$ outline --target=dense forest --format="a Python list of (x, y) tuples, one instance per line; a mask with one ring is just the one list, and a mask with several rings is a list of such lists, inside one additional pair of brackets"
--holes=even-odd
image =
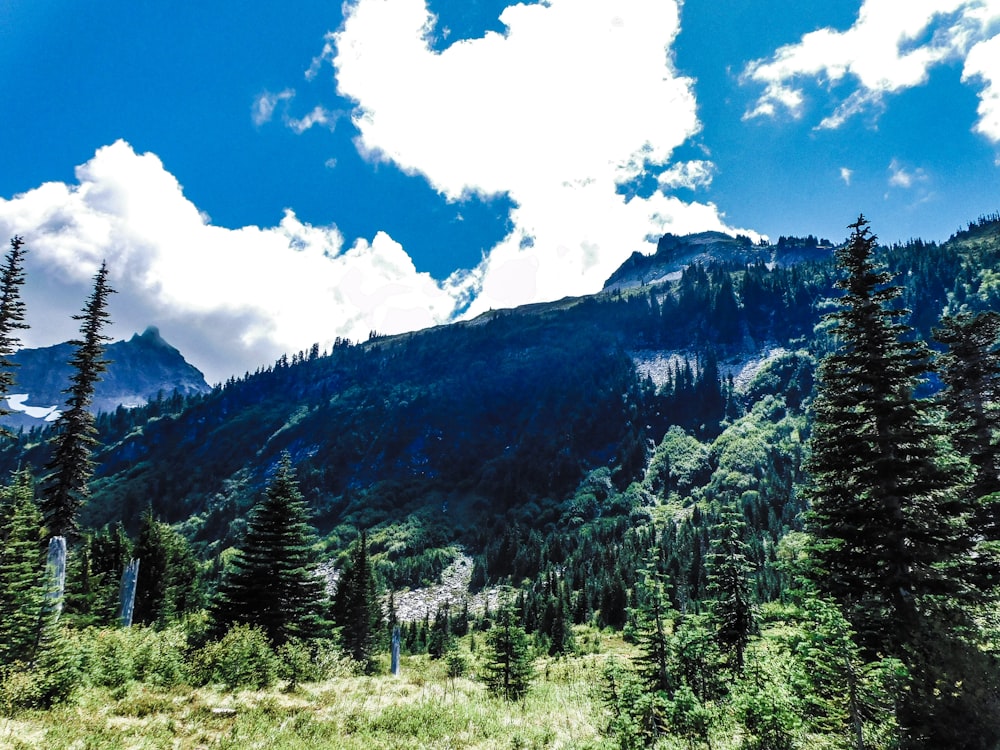
[[(114, 308), (101, 272), (82, 314), (66, 413), (53, 427), (4, 435), (0, 463), (10, 478), (0, 494), (0, 712), (42, 716), (102, 688), (121, 701), (137, 686), (295, 687), (349, 673), (387, 681), (398, 662), (436, 664), (451, 683), (472, 676), (500, 704), (537, 700), (555, 665), (577, 663), (594, 669), (596, 698), (587, 706), (598, 735), (572, 746), (760, 748), (994, 748), (1000, 740), (997, 596), (1000, 532), (1000, 216), (982, 217), (941, 245), (918, 240), (881, 247), (862, 217), (840, 247), (812, 237), (757, 245), (736, 237), (747, 256), (707, 255), (667, 275), (654, 264), (684, 254), (684, 239), (668, 236), (653, 259), (631, 258), (602, 294), (501, 311), (436, 329), (309, 349), (196, 396), (166, 395), (142, 407), (92, 415), (85, 408), (104, 367), (101, 327)], [(8, 360), (29, 317), (19, 298), (25, 243), (16, 237), (0, 274), (0, 389), (7, 394), (18, 373)], [(416, 617), (399, 614), (397, 598), (432, 585), (463, 559), (472, 559), (469, 587), (433, 601)], [(60, 586), (47, 554), (54, 537), (65, 539), (65, 583)]]

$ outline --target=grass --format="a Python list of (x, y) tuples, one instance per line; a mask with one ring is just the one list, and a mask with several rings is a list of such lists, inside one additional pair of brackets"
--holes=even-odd
[(481, 683), (469, 678), (448, 679), (444, 663), (424, 657), (403, 658), (401, 676), (348, 676), (302, 686), (292, 694), (281, 690), (228, 692), (211, 688), (160, 689), (133, 682), (124, 690), (91, 687), (79, 690), (72, 703), (46, 711), (29, 711), (10, 719), (0, 719), (0, 749), (45, 748), (49, 750), (150, 750), (162, 748), (228, 750), (326, 748), (483, 749), (563, 748), (609, 750), (616, 745), (601, 733), (603, 714), (597, 690), (606, 657), (605, 653), (538, 662), (538, 678), (523, 703), (509, 703), (489, 697)]

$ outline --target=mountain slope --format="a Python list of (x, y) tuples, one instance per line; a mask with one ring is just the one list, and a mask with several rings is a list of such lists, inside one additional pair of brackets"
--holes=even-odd
[[(185, 360), (178, 350), (165, 341), (155, 327), (149, 327), (141, 334), (134, 334), (130, 340), (111, 343), (106, 348), (106, 358), (112, 361), (96, 388), (93, 404), (94, 413), (115, 411), (120, 405), (129, 408), (144, 404), (161, 393), (168, 396), (175, 392), (185, 396), (206, 392), (210, 390), (201, 372)], [(29, 428), (45, 421), (54, 421), (65, 400), (64, 390), (68, 385), (72, 369), (68, 363), (73, 355), (73, 346), (67, 342), (52, 346), (33, 349), (21, 349), (11, 358), (18, 366), (15, 372), (16, 380), (8, 407), (20, 413), (9, 415), (1, 421), (8, 426)]]
[[(413, 584), (446, 567), (461, 543), (476, 561), (476, 580), (503, 574), (530, 576), (578, 542), (561, 536), (578, 523), (591, 524), (620, 543), (622, 533), (668, 499), (666, 489), (630, 490), (646, 481), (668, 436), (675, 447), (694, 440), (702, 446), (689, 455), (712, 456), (711, 441), (738, 447), (688, 467), (659, 467), (662, 488), (683, 487), (686, 494), (669, 506), (673, 515), (753, 476), (756, 484), (771, 471), (776, 478), (750, 490), (774, 537), (793, 527), (800, 511), (790, 487), (796, 451), (808, 427), (800, 410), (809, 398), (813, 364), (829, 345), (821, 315), (830, 308), (835, 270), (826, 243), (806, 238), (761, 247), (719, 234), (665, 239), (660, 260), (677, 268), (667, 280), (481, 316), (472, 321), (360, 343), (340, 342), (332, 352), (300, 354), (197, 397), (155, 404), (99, 421), (104, 450), (83, 523), (97, 526), (122, 520), (133, 530), (147, 505), (212, 555), (238, 541), (249, 509), (284, 450), (290, 451), (315, 520), (331, 549), (342, 550), (361, 528), (371, 529), (375, 554), (393, 560), (394, 583)], [(1000, 307), (1000, 238), (992, 225), (939, 246), (918, 241), (880, 251), (904, 287), (904, 304), (914, 308), (918, 331), (925, 338), (944, 309)], [(0, 452), (3, 468), (46, 464), (44, 443), (23, 441)], [(634, 259), (616, 274), (619, 280), (636, 279)], [(728, 478), (716, 473), (720, 465), (740, 467)]]

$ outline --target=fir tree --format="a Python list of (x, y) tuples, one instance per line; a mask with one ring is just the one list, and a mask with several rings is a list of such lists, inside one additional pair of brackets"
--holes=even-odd
[(51, 473), (45, 478), (41, 505), (50, 536), (75, 536), (78, 530), (76, 514), (89, 495), (88, 484), (94, 469), (93, 452), (98, 443), (94, 416), (89, 412), (96, 384), (111, 362), (104, 358), (104, 344), (111, 339), (102, 332), (110, 316), (106, 309), (109, 295), (115, 292), (107, 282), (107, 267), (103, 262), (95, 276), (93, 291), (81, 313), (73, 318), (81, 321), (81, 338), (70, 342), (76, 349), (70, 363), (74, 371), (70, 379), (70, 387), (63, 392), (68, 394), (67, 407), (56, 422), (52, 458), (47, 468)]
[(735, 510), (728, 510), (717, 528), (717, 538), (713, 540), (708, 565), (708, 593), (712, 597), (711, 616), (721, 652), (728, 657), (730, 667), (735, 675), (741, 674), (744, 666), (744, 655), (757, 623), (756, 604), (753, 597), (751, 583), (752, 570), (747, 558), (747, 546), (742, 537), (744, 523)]
[[(936, 368), (945, 387), (939, 397), (952, 430), (952, 439), (959, 451), (969, 459), (975, 473), (969, 489), (972, 499), (979, 501), (986, 496), (1000, 491), (1000, 443), (996, 440), (1000, 429), (1000, 330), (1000, 314), (991, 311), (975, 315), (964, 313), (944, 318), (934, 332), (935, 339), (948, 348), (936, 359)], [(974, 524), (977, 531), (990, 540), (1000, 540), (1000, 504), (993, 502), (980, 505), (977, 501)]]
[(659, 576), (649, 571), (646, 577), (638, 620), (639, 624), (638, 642), (642, 653), (638, 661), (638, 669), (649, 691), (671, 693), (676, 686), (676, 682), (671, 663), (670, 635), (668, 631), (669, 600), (665, 585)]
[(966, 505), (953, 489), (958, 477), (942, 450), (941, 429), (931, 421), (926, 405), (914, 398), (914, 390), (929, 366), (925, 349), (910, 341), (910, 329), (900, 321), (907, 311), (891, 306), (901, 289), (890, 284), (890, 276), (876, 266), (873, 256), (876, 239), (860, 216), (846, 245), (837, 250), (837, 260), (844, 276), (836, 285), (843, 291), (838, 310), (830, 314), (838, 347), (822, 360), (814, 405), (815, 419), (806, 469), (811, 474), (809, 528), (813, 535), (814, 578), (821, 593), (831, 594), (843, 607), (861, 639), (873, 652), (887, 647), (894, 656), (917, 630), (919, 603), (925, 597), (959, 595), (966, 591), (959, 563), (966, 558), (972, 544), (965, 523)]
[(289, 455), (285, 452), (279, 461), (275, 475), (266, 488), (265, 496), (251, 511), (245, 538), (222, 581), (212, 607), (212, 613), (217, 633), (234, 623), (260, 627), (274, 645), (279, 646), (293, 638), (312, 639), (326, 635), (324, 580), (319, 573), (313, 548), (315, 532), (308, 522), (308, 511), (297, 484)]
[(483, 668), (483, 678), (488, 691), (493, 695), (511, 701), (523, 699), (529, 689), (534, 675), (533, 665), (531, 660), (528, 636), (519, 623), (519, 617), (513, 605), (508, 599), (501, 604), (496, 614), (494, 623), (485, 636), (489, 653), (488, 660)]
[(0, 534), (3, 542), (0, 554), (0, 665), (8, 665), (17, 660), (26, 662), (31, 659), (37, 640), (43, 596), (43, 556), (41, 552), (42, 519), (33, 499), (34, 492), (30, 476), (24, 471), (17, 473), (9, 485), (0, 490), (2, 497), (0, 521)]
[[(17, 365), (10, 358), (21, 343), (15, 334), (17, 330), (29, 328), (25, 322), (25, 306), (19, 295), (24, 282), (23, 262), (26, 251), (22, 237), (16, 236), (9, 241), (11, 246), (0, 269), (0, 403), (4, 402), (14, 383), (13, 368)], [(0, 417), (10, 414), (10, 410), (0, 407)]]
[[(377, 586), (368, 551), (367, 532), (363, 532), (339, 578), (333, 609), (334, 623), (340, 630), (341, 641), (345, 651), (368, 671), (374, 671), (376, 664), (375, 659), (383, 630), (383, 614), (377, 593)], [(425, 637), (427, 637), (427, 628), (425, 623)]]
[(168, 525), (156, 519), (150, 506), (143, 515), (139, 533), (132, 555), (140, 561), (133, 616), (134, 623), (165, 625), (173, 618), (196, 609), (202, 604), (199, 569), (186, 539)]

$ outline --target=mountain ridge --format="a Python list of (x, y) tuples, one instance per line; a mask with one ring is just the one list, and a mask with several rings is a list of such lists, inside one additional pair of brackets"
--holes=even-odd
[[(162, 394), (167, 397), (178, 391), (183, 397), (211, 391), (200, 371), (186, 361), (179, 351), (163, 339), (157, 327), (149, 326), (141, 333), (134, 333), (131, 338), (110, 343), (105, 347), (105, 356), (110, 362), (108, 369), (97, 383), (91, 409), (93, 413), (112, 412), (120, 407), (131, 408), (145, 404)], [(0, 424), (15, 428), (31, 428), (41, 423), (54, 421), (65, 402), (64, 390), (68, 385), (72, 369), (69, 362), (73, 355), (73, 345), (67, 341), (52, 346), (21, 349), (12, 355), (11, 361), (15, 363), (15, 382), (6, 404), (14, 413), (0, 419)]]

